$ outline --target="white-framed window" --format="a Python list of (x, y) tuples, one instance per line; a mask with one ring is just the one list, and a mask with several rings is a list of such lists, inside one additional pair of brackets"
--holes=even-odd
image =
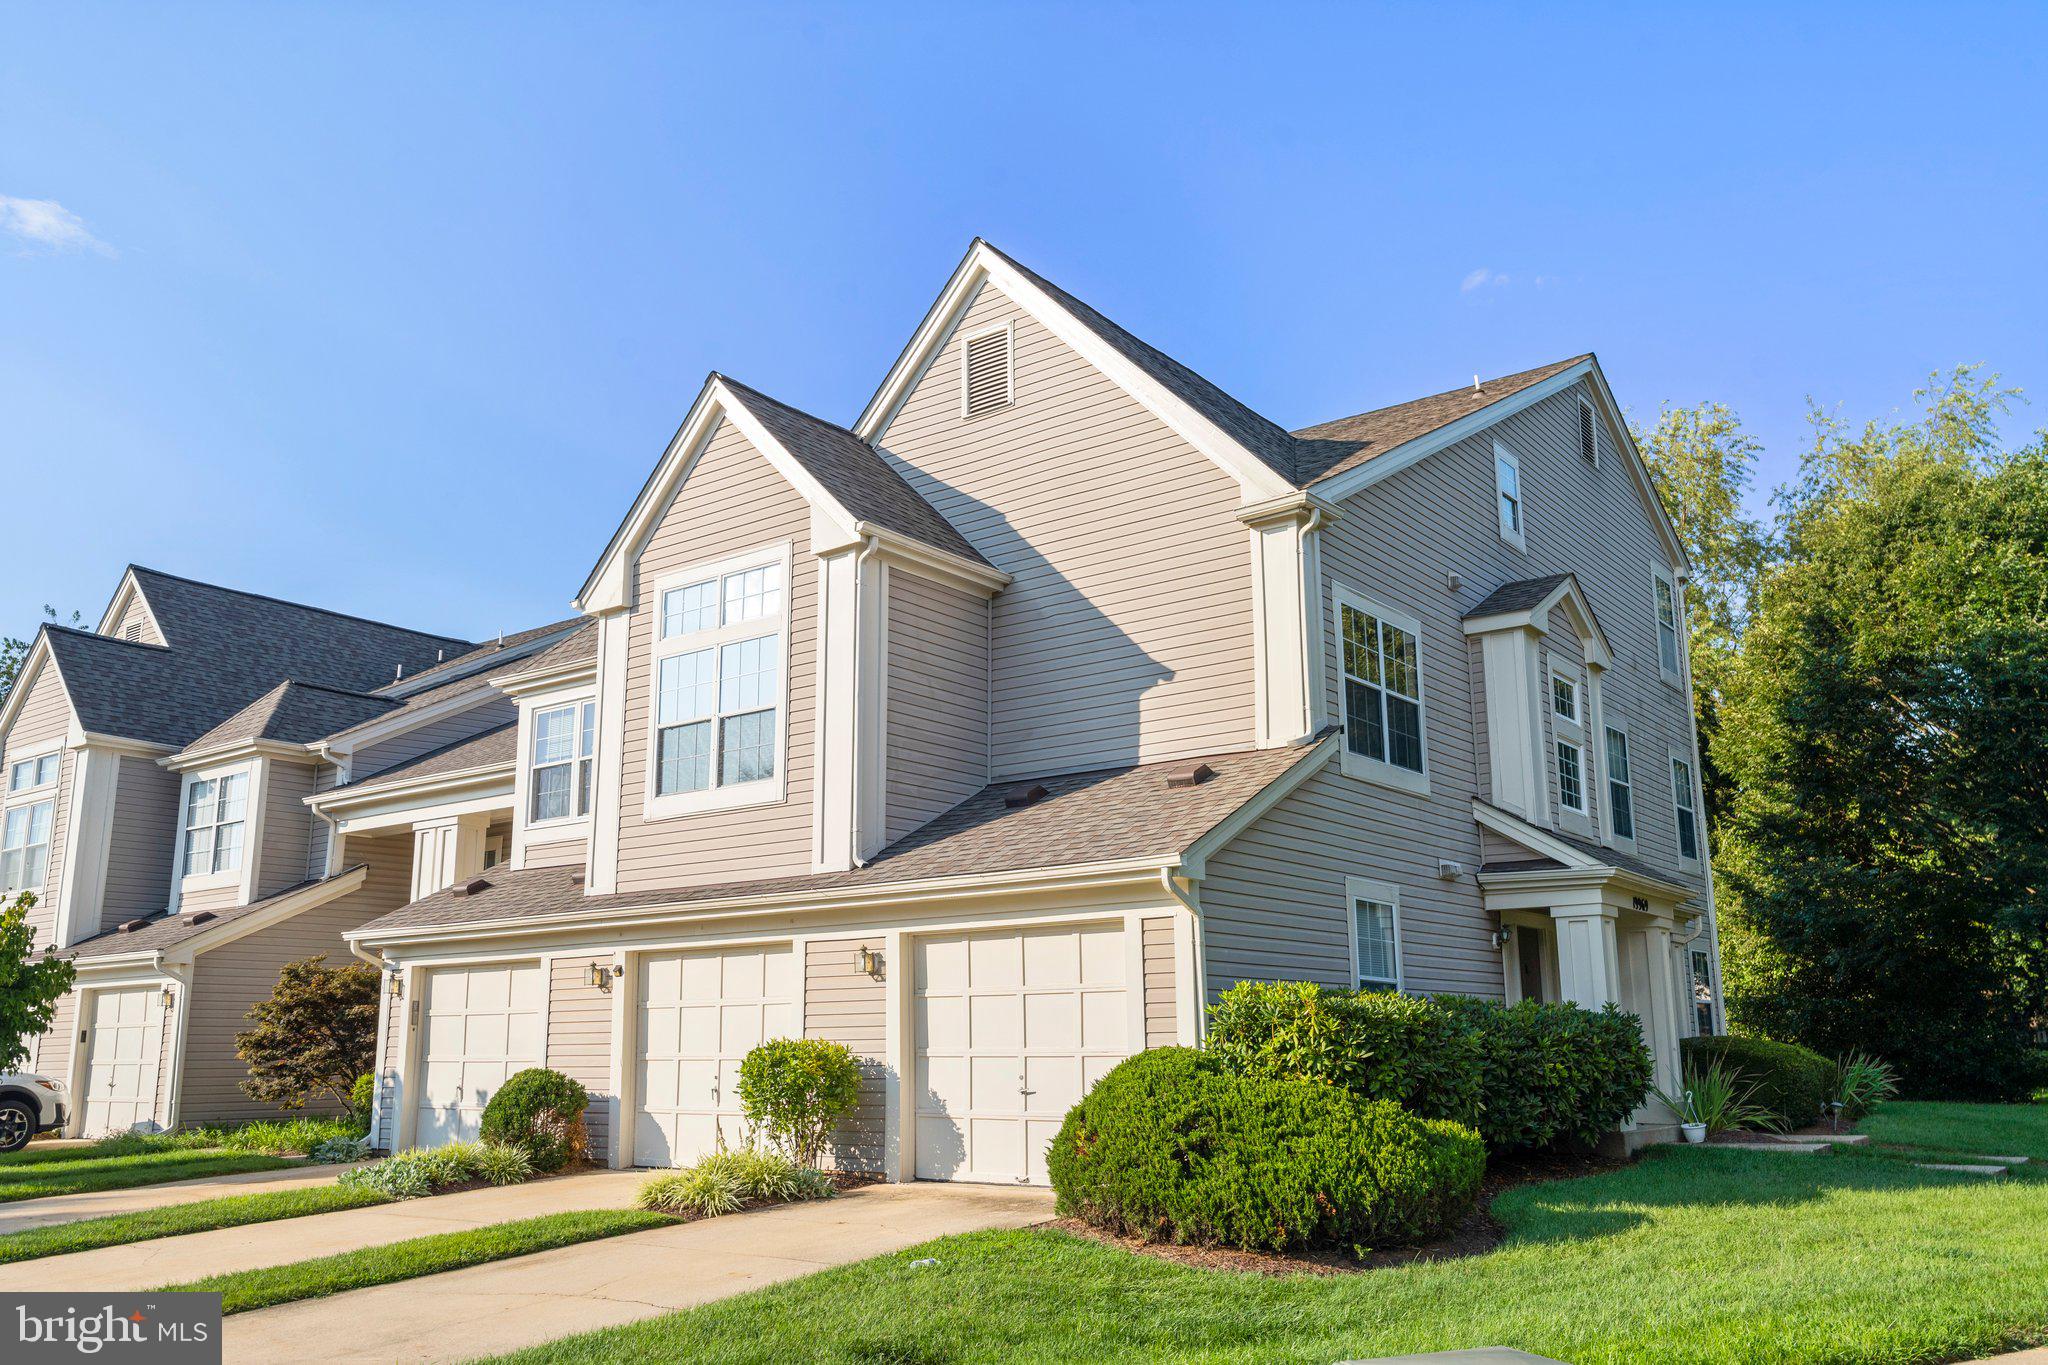
[(60, 769), (60, 755), (57, 751), (12, 761), (8, 766), (7, 790), (11, 794), (29, 791), (53, 784), (57, 781)]
[(1619, 728), (1608, 726), (1605, 731), (1608, 826), (1614, 839), (1632, 841), (1635, 837), (1627, 734)]
[(591, 810), (596, 722), (596, 702), (587, 700), (535, 710), (532, 716), (532, 732), (529, 746), (528, 825), (588, 817)]
[(1575, 678), (1554, 671), (1551, 678), (1553, 716), (1556, 720), (1576, 724), (1580, 719), (1579, 689)]
[(1586, 813), (1582, 753), (1579, 745), (1561, 739), (1556, 741), (1556, 751), (1560, 802), (1564, 809), (1582, 815)]
[(1673, 579), (1660, 570), (1653, 570), (1653, 602), (1660, 673), (1668, 682), (1680, 683), (1680, 599)]
[(232, 872), (240, 868), (247, 805), (248, 773), (244, 771), (193, 780), (187, 789), (184, 818), (184, 846), (182, 876), (191, 878)]
[(1010, 405), (1014, 400), (1015, 361), (1014, 356), (1014, 328), (1007, 322), (976, 329), (962, 336), (960, 356), (960, 398), (962, 419), (974, 418)]
[(1692, 767), (1686, 759), (1673, 755), (1671, 759), (1671, 767), (1678, 850), (1680, 858), (1690, 861), (1697, 861), (1699, 857), (1699, 830)]
[(1578, 409), (1578, 433), (1581, 456), (1587, 463), (1598, 467), (1599, 451), (1597, 438), (1596, 417), (1591, 403), (1581, 398)]
[(54, 802), (49, 799), (8, 807), (0, 826), (0, 892), (41, 891), (46, 881)]
[(1714, 1031), (1714, 993), (1711, 976), (1711, 964), (1709, 955), (1705, 950), (1690, 950), (1690, 978), (1694, 1008), (1694, 1027), (1698, 1036), (1711, 1036)]
[(651, 708), (649, 810), (656, 815), (779, 799), (782, 788), (788, 623), (789, 548), (783, 546), (675, 575), (659, 585)]
[(1344, 768), (1347, 773), (1411, 790), (1427, 791), (1427, 745), (1419, 622), (1340, 588), (1334, 597), (1339, 627)]
[(1353, 983), (1358, 989), (1396, 991), (1403, 989), (1399, 900), (1399, 889), (1392, 885), (1359, 878), (1346, 878)]
[(1495, 441), (1494, 448), (1497, 499), (1496, 503), (1499, 534), (1502, 540), (1518, 549), (1526, 550), (1525, 527), (1525, 510), (1519, 458), (1503, 444)]

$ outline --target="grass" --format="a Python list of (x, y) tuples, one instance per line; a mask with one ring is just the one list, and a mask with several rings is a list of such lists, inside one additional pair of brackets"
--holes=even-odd
[(176, 1149), (115, 1156), (99, 1154), (0, 1166), (0, 1204), (30, 1199), (129, 1188), (204, 1177), (272, 1170), (304, 1164), (297, 1159), (252, 1153), (181, 1150)]
[(368, 1206), (389, 1201), (377, 1191), (322, 1186), (227, 1197), (30, 1229), (0, 1237), (0, 1265), (156, 1239)]
[(166, 1291), (221, 1292), (224, 1314), (236, 1313), (420, 1277), (671, 1224), (676, 1220), (665, 1215), (641, 1210), (593, 1210), (546, 1215), (485, 1227), (423, 1237), (274, 1267), (236, 1272), (169, 1286)]
[(256, 1121), (235, 1125), (199, 1127), (159, 1133), (131, 1132), (107, 1136), (87, 1145), (36, 1143), (14, 1153), (0, 1154), (0, 1168), (73, 1162), (173, 1152), (216, 1151), (277, 1156), (307, 1154), (322, 1141), (337, 1138), (353, 1139), (358, 1135), (355, 1127), (343, 1119), (293, 1119)]
[(1492, 1206), (1510, 1234), (1503, 1248), (1485, 1256), (1330, 1277), (1203, 1272), (1041, 1228), (953, 1237), (676, 1314), (566, 1339), (505, 1358), (526, 1365), (693, 1359), (728, 1361), (1180, 1360), (1314, 1362), (1501, 1344), (1572, 1362), (1899, 1362), (1965, 1359), (2048, 1337), (2048, 1182), (1994, 1183), (1852, 1152), (1805, 1156), (1666, 1147), (1611, 1173), (1508, 1190)]
[(2048, 1105), (1968, 1104), (1894, 1101), (1883, 1106), (1864, 1119), (1859, 1129), (1869, 1135), (1872, 1143), (1914, 1148), (1929, 1152), (2024, 1156), (2048, 1162)]

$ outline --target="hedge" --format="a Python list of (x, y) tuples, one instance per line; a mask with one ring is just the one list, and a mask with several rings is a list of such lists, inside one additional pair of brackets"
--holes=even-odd
[(1836, 1083), (1837, 1064), (1802, 1046), (1742, 1036), (1722, 1035), (1687, 1038), (1680, 1044), (1687, 1069), (1705, 1070), (1716, 1061), (1756, 1085), (1750, 1100), (1770, 1113), (1789, 1129), (1802, 1128), (1818, 1122)]
[(1047, 1154), (1059, 1212), (1112, 1231), (1158, 1240), (1274, 1251), (1308, 1247), (1365, 1248), (1423, 1240), (1456, 1223), (1474, 1206), (1484, 1168), (1484, 1146), (1477, 1134), (1460, 1124), (1414, 1116), (1388, 1100), (1367, 1100), (1325, 1083), (1232, 1074), (1213, 1056), (1183, 1047), (1139, 1053), (1108, 1072), (1068, 1115)]
[(1471, 997), (1442, 995), (1432, 1002), (1462, 1022), (1476, 1039), (1481, 1061), (1481, 1096), (1476, 1126), (1494, 1150), (1535, 1149), (1565, 1144), (1591, 1146), (1618, 1127), (1646, 1100), (1654, 1075), (1653, 1062), (1636, 1017), (1610, 1004), (1597, 1012), (1568, 1003), (1524, 1001), (1511, 1007)]

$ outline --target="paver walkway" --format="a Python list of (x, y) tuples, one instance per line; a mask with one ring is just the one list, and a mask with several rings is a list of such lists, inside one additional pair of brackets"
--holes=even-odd
[(223, 1323), (226, 1362), (304, 1360), (312, 1342), (321, 1361), (458, 1361), (500, 1353), (589, 1330), (657, 1316), (862, 1258), (897, 1251), (935, 1237), (979, 1230), (1028, 1226), (1052, 1217), (1052, 1195), (1047, 1190), (961, 1185), (871, 1185), (831, 1201), (785, 1206), (633, 1234), (398, 1283), (232, 1316)]
[(209, 1275), (283, 1264), (419, 1237), (565, 1211), (629, 1207), (646, 1174), (629, 1170), (577, 1174), (502, 1188), (490, 1188), (152, 1240), (0, 1266), (0, 1293), (51, 1290), (118, 1292), (142, 1291)]
[(195, 1179), (160, 1184), (51, 1197), (0, 1204), (0, 1236), (30, 1228), (233, 1195), (283, 1190), (329, 1183), (347, 1166), (343, 1164), (293, 1167)]

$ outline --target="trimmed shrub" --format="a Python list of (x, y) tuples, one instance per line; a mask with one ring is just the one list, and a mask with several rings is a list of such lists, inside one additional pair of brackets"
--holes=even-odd
[(734, 1212), (751, 1202), (791, 1202), (835, 1197), (837, 1191), (823, 1173), (775, 1153), (741, 1148), (717, 1152), (682, 1170), (653, 1177), (642, 1185), (636, 1196), (637, 1207), (674, 1214), (711, 1217)]
[(1362, 1249), (1425, 1239), (1461, 1219), (1474, 1205), (1484, 1167), (1484, 1146), (1476, 1133), (1458, 1123), (1415, 1117), (1390, 1101), (1364, 1099), (1322, 1082), (1231, 1074), (1217, 1058), (1192, 1049), (1168, 1048), (1143, 1052), (1111, 1069), (1067, 1116), (1047, 1155), (1060, 1212), (1113, 1231), (1151, 1239), (1275, 1251), (1314, 1246)]
[(1339, 1086), (1362, 1098), (1391, 1100), (1416, 1115), (1470, 1124), (1478, 1113), (1482, 1084), (1480, 1049), (1470, 1030), (1436, 1000), (1394, 993), (1336, 989), (1305, 982), (1242, 982), (1226, 990), (1210, 1010), (1207, 1049), (1239, 1076), (1308, 1080)]
[(1686, 1065), (1702, 1070), (1718, 1060), (1729, 1072), (1756, 1085), (1751, 1101), (1777, 1119), (1786, 1129), (1799, 1129), (1817, 1122), (1838, 1081), (1837, 1064), (1801, 1046), (1743, 1036), (1722, 1035), (1686, 1038), (1681, 1045)]
[(376, 1099), (377, 1079), (374, 1072), (366, 1072), (357, 1078), (351, 1088), (348, 1106), (348, 1118), (361, 1134), (367, 1135), (373, 1123)]
[(1567, 1003), (1521, 1002), (1511, 1007), (1471, 997), (1445, 995), (1436, 1001), (1469, 1031), (1479, 1051), (1482, 1080), (1476, 1127), (1493, 1150), (1541, 1149), (1567, 1142), (1589, 1147), (1618, 1127), (1647, 1097), (1655, 1073), (1637, 1018), (1610, 1004), (1597, 1012)]
[(747, 1120), (764, 1132), (770, 1143), (799, 1165), (815, 1168), (820, 1164), (834, 1127), (858, 1105), (861, 1079), (857, 1061), (845, 1045), (820, 1039), (776, 1039), (756, 1046), (741, 1061), (737, 1088)]
[(367, 1152), (361, 1139), (353, 1137), (332, 1137), (324, 1140), (314, 1146), (308, 1155), (313, 1162), (322, 1164), (352, 1162), (366, 1159)]
[(530, 1157), (534, 1170), (544, 1173), (556, 1171), (581, 1155), (587, 1142), (582, 1117), (589, 1101), (585, 1086), (561, 1073), (547, 1068), (528, 1068), (508, 1078), (487, 1103), (480, 1125), (480, 1136), (487, 1142), (518, 1147)]

